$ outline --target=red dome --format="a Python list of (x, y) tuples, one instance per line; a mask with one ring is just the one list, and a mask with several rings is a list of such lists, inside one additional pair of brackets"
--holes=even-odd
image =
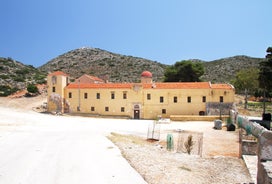
[(144, 71), (143, 73), (142, 71), (141, 77), (145, 77), (152, 78), (152, 73), (148, 71)]

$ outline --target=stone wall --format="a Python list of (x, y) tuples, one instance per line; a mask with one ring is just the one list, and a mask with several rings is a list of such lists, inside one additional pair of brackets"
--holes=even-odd
[(265, 161), (267, 162), (262, 162), (258, 167), (257, 183), (260, 184), (271, 184), (272, 182), (272, 161)]
[(243, 139), (241, 145), (242, 143), (242, 155), (257, 155), (257, 151), (258, 143), (256, 141), (252, 140), (247, 140)]
[[(170, 120), (173, 121), (213, 121), (219, 119), (220, 119), (220, 116), (206, 116), (190, 115), (170, 115)], [(228, 121), (226, 120), (230, 117), (227, 115), (223, 115), (222, 114), (221, 119), (224, 121)]]
[(258, 162), (257, 166), (258, 168), (257, 179), (257, 183), (260, 184), (271, 184), (272, 182), (272, 131), (270, 131), (266, 129), (262, 126), (256, 123), (251, 121), (247, 118), (243, 116), (232, 113), (231, 114), (231, 118), (232, 120), (235, 116), (234, 120), (238, 125), (240, 127), (248, 131), (258, 139), (258, 152), (257, 150)]
[(258, 148), (258, 164), (257, 183), (260, 184), (271, 184), (272, 182), (272, 132), (270, 131), (266, 131), (262, 133), (258, 140), (259, 143)]

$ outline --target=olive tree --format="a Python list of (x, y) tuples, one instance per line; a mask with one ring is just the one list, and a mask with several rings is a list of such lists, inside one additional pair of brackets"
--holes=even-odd
[(234, 80), (231, 81), (235, 88), (238, 93), (244, 93), (245, 97), (245, 107), (243, 108), (247, 109), (248, 95), (254, 93), (258, 87), (259, 83), (258, 79), (259, 75), (259, 70), (255, 68), (247, 68), (249, 69), (240, 70), (236, 75), (234, 79)]

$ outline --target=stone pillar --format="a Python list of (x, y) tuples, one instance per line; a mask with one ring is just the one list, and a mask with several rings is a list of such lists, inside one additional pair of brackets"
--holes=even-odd
[(260, 184), (271, 184), (272, 182), (272, 176), (271, 172), (272, 168), (272, 131), (264, 131), (258, 139), (258, 164), (257, 183)]

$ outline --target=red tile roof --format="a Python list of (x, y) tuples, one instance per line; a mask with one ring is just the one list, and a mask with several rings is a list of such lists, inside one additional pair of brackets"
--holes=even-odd
[(96, 88), (100, 89), (101, 88), (118, 89), (126, 89), (124, 88), (128, 89), (131, 88), (133, 84), (131, 83), (91, 83), (79, 84), (75, 83), (71, 83), (66, 87), (69, 89), (79, 88), (83, 89), (90, 88)]
[(76, 82), (77, 84), (80, 79), (80, 83), (97, 83), (95, 82), (100, 83), (104, 83), (104, 80), (101, 79), (97, 77), (88, 75), (86, 74), (83, 75), (75, 80), (75, 84)]
[(152, 83), (154, 84), (140, 83), (98, 83), (100, 84), (93, 83), (85, 84), (71, 83), (66, 87), (69, 89), (81, 88), (82, 89), (92, 88), (101, 89), (130, 89), (135, 85), (141, 86), (145, 89), (212, 89), (210, 88), (217, 89), (233, 89), (231, 85), (225, 84), (212, 84), (212, 85), (208, 82), (179, 82), (175, 83), (168, 82), (166, 83)]
[(96, 81), (103, 82), (105, 81), (99, 78), (94, 76), (88, 76), (90, 75), (86, 76), (90, 78), (90, 79)]
[(234, 89), (234, 87), (232, 85), (228, 84), (211, 84), (211, 88), (214, 89)]
[(159, 89), (209, 89), (210, 87), (210, 83), (208, 82), (168, 82), (166, 83), (159, 83), (147, 84), (143, 84), (146, 89), (150, 88)]
[(60, 75), (65, 76), (69, 76), (69, 75), (61, 71), (56, 71), (51, 73), (47, 76), (59, 76)]

